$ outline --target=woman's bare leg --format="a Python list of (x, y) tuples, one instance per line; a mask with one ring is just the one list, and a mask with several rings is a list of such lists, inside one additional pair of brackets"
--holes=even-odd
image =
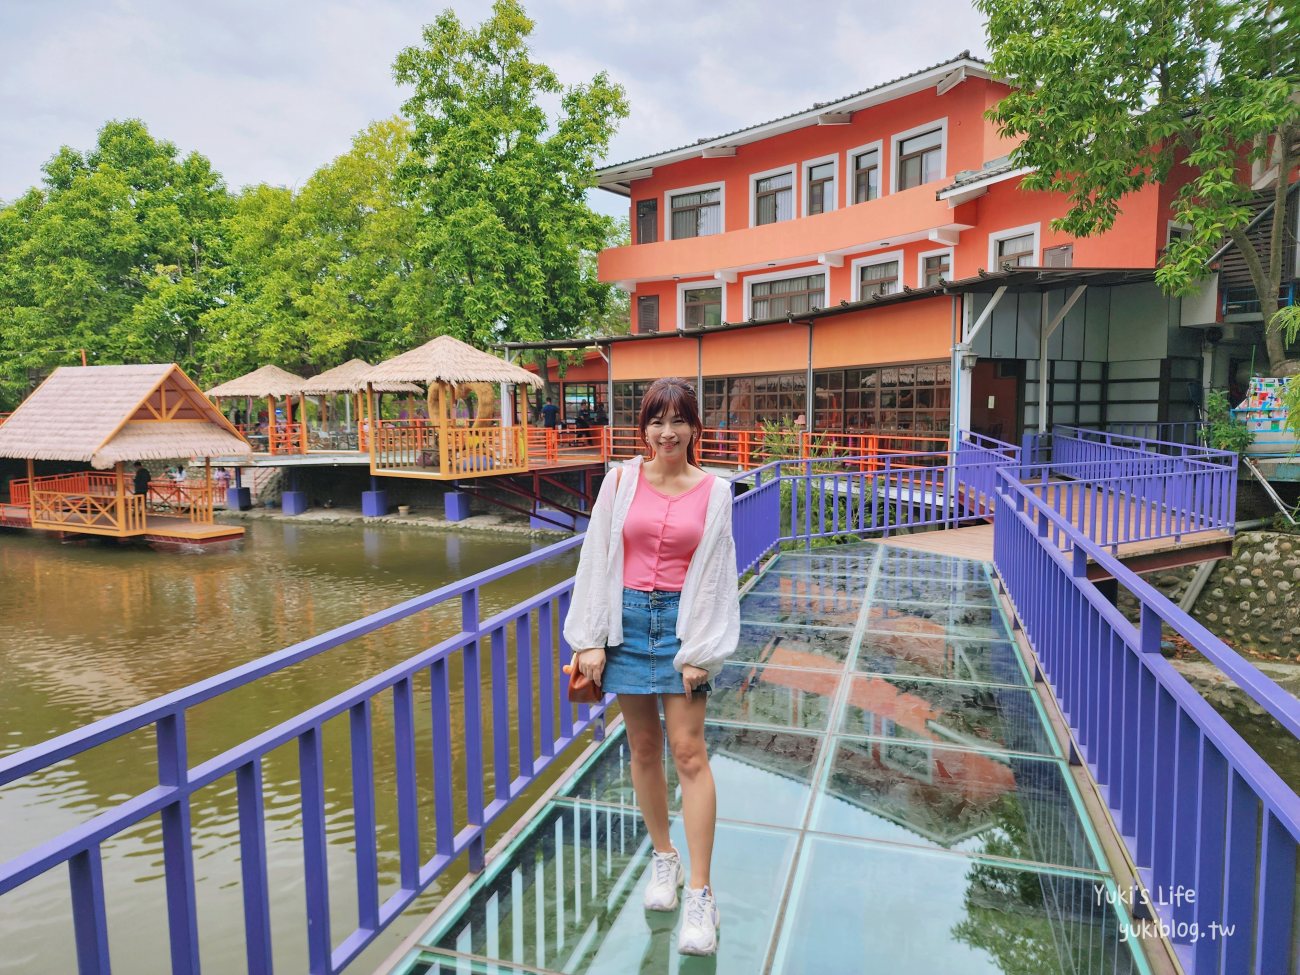
[(690, 888), (699, 889), (709, 885), (716, 818), (716, 789), (709, 764), (704, 734), (704, 725), (707, 695), (696, 693), (688, 700), (684, 694), (664, 694), (663, 701), (669, 743), (682, 789), (682, 804), (690, 861)]
[(669, 834), (667, 787), (663, 761), (663, 731), (660, 719), (658, 696), (651, 694), (618, 694), (619, 705), (625, 721), (631, 760), (632, 781), (642, 816), (656, 851), (666, 853), (673, 850)]

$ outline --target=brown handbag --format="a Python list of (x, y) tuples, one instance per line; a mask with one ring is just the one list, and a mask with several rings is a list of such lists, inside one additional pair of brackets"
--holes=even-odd
[(581, 673), (574, 661), (564, 667), (569, 672), (569, 681), (567, 693), (568, 699), (571, 703), (580, 704), (592, 704), (599, 703), (603, 698), (601, 685)]

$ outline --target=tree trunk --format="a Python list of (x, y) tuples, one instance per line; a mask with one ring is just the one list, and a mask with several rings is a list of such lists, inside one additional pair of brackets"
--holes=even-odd
[(1282, 330), (1268, 326), (1279, 309), (1276, 290), (1272, 294), (1261, 294), (1260, 307), (1263, 318), (1264, 339), (1269, 363), (1269, 376), (1285, 376), (1288, 372), (1285, 336)]

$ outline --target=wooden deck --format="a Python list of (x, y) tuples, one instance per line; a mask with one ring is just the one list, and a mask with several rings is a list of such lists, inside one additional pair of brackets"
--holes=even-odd
[[(149, 513), (143, 530), (126, 537), (137, 538), (150, 543), (187, 545), (206, 544), (236, 540), (244, 536), (246, 530), (240, 526), (217, 523), (207, 524), (194, 523), (187, 518)], [(24, 506), (0, 503), (0, 527), (30, 529), (29, 509)], [(73, 526), (57, 531), (37, 529), (53, 533), (82, 536), (98, 535), (103, 536), (103, 532), (78, 532)]]

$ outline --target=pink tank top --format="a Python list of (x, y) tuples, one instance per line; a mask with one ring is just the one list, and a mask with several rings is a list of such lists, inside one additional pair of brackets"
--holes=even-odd
[(702, 538), (713, 476), (707, 476), (696, 486), (677, 496), (666, 495), (653, 488), (638, 470), (638, 482), (633, 500), (623, 526), (624, 556), (624, 587), (638, 590), (682, 591), (689, 562)]

